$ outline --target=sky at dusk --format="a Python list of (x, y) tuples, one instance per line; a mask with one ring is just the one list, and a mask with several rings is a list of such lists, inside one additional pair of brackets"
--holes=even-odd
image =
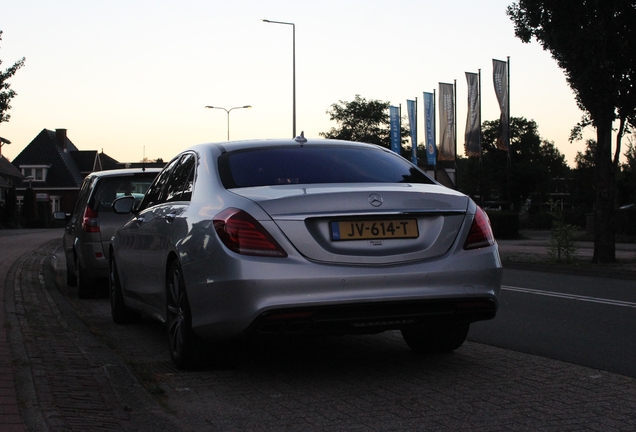
[(424, 0), (307, 0), (303, 1), (279, 0), (111, 0), (106, 3), (82, 0), (8, 0), (0, 8), (0, 30), (4, 31), (0, 52), (2, 71), (24, 56), (27, 63), (9, 82), (18, 95), (12, 102), (10, 122), (0, 123), (0, 135), (13, 143), (2, 147), (2, 154), (12, 160), (43, 129), (67, 128), (69, 138), (81, 150), (99, 150), (122, 162), (140, 161), (143, 157), (168, 160), (189, 145), (227, 139), (227, 114), (221, 110), (204, 108), (208, 105), (228, 108), (251, 104), (252, 109), (235, 109), (230, 114), (230, 139), (292, 138), (292, 26), (264, 23), (262, 19), (296, 23), (296, 68), (297, 132), (313, 139), (335, 126), (326, 112), (334, 102), (354, 100), (355, 95), (400, 105), (406, 118), (406, 99), (418, 99), (418, 141), (424, 138), (422, 92), (437, 89), (439, 82), (457, 82), (457, 112), (458, 152), (463, 152), (467, 99), (465, 72), (482, 72), (482, 120), (498, 120), (499, 110), (492, 82), (492, 59), (510, 60), (511, 115), (536, 120), (541, 138), (554, 142), (572, 167), (576, 152), (584, 150), (584, 142), (568, 143), (569, 132), (582, 116), (564, 76), (552, 58), (535, 42), (526, 45), (516, 38), (505, 9), (513, 0), (450, 0), (445, 2)]

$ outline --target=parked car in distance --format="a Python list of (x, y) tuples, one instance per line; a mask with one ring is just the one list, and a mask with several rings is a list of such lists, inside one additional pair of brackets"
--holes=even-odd
[(271, 335), (366, 334), (399, 329), (411, 349), (423, 352), (450, 352), (462, 345), (472, 322), (495, 317), (502, 274), (500, 258), (487, 215), (468, 196), (440, 185), (401, 156), (375, 145), (332, 140), (308, 140), (301, 135), (294, 139), (216, 143), (194, 146), (177, 155), (156, 178), (138, 206), (130, 196), (115, 200), (114, 211), (134, 216), (112, 236), (109, 286), (113, 321), (124, 324), (145, 314), (166, 322), (171, 358), (178, 367), (189, 366), (200, 354), (200, 339), (213, 344), (242, 337)]
[(111, 238), (115, 231), (129, 219), (130, 215), (117, 214), (112, 211), (111, 204), (117, 197), (128, 196), (140, 202), (145, 192), (161, 169), (157, 168), (124, 169), (100, 171), (87, 175), (80, 188), (72, 213), (56, 212), (53, 218), (67, 221), (63, 238), (63, 246), (66, 259), (67, 275), (67, 283), (71, 286), (77, 286), (79, 298), (88, 298), (94, 294), (96, 281), (102, 279), (106, 281), (108, 277), (108, 248)]

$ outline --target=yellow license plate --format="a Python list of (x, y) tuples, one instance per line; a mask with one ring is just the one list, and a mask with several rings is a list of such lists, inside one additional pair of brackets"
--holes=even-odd
[(418, 227), (416, 219), (400, 219), (398, 220), (363, 220), (341, 221), (333, 221), (330, 223), (331, 231), (331, 239), (334, 241), (371, 239), (389, 239), (412, 238), (418, 238)]

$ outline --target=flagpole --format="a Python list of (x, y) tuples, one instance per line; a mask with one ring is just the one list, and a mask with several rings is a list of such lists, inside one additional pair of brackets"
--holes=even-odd
[(415, 146), (412, 148), (414, 163), (417, 167), (419, 164), (417, 150), (417, 105), (417, 97), (415, 97), (415, 112), (414, 116), (415, 120), (414, 122), (415, 128), (415, 133), (416, 141), (413, 145)]
[(402, 133), (401, 126), (401, 102), (399, 105), (399, 119), (398, 124), (400, 144), (400, 156), (402, 156), (402, 150), (403, 152), (402, 146), (402, 142), (401, 131)]
[(433, 144), (435, 147), (434, 171), (434, 178), (437, 182), (437, 163), (438, 153), (437, 149), (436, 128), (437, 130), (436, 123), (436, 89), (434, 89), (433, 92), (433, 126), (432, 124), (433, 132)]
[(509, 209), (513, 211), (513, 204), (511, 194), (510, 180), (511, 150), (511, 130), (510, 105), (510, 56), (507, 56), (507, 114), (507, 121), (508, 125), (507, 132), (508, 136), (507, 137), (507, 181), (508, 191)]
[(457, 105), (456, 78), (453, 85), (454, 107), (453, 121), (454, 147), (455, 147), (454, 152), (454, 157), (455, 179), (455, 189), (458, 190), (458, 178), (459, 178), (458, 174), (457, 153)]
[(479, 151), (478, 155), (479, 159), (478, 173), (479, 177), (479, 184), (480, 204), (483, 208), (483, 187), (482, 164), (482, 148), (481, 137), (482, 133), (481, 112), (481, 69), (478, 69), (478, 98), (479, 102), (478, 109), (478, 114), (479, 134), (478, 139)]

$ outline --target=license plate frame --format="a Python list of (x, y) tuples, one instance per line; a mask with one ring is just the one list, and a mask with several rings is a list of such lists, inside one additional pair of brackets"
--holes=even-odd
[(329, 222), (331, 240), (335, 242), (345, 241), (366, 240), (414, 239), (419, 237), (419, 231), (417, 219), (411, 218), (402, 218), (398, 219), (381, 219), (377, 220), (369, 219), (341, 220), (334, 220)]

